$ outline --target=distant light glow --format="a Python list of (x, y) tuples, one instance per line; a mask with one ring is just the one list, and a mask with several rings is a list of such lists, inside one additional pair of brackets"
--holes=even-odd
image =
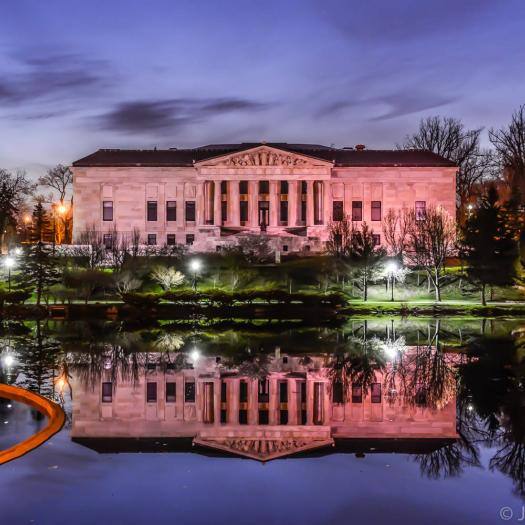
[(13, 267), (15, 265), (15, 261), (14, 258), (10, 257), (6, 257), (4, 260), (4, 266), (9, 269)]
[(396, 272), (398, 270), (398, 266), (396, 262), (395, 261), (391, 261), (386, 265), (386, 269), (387, 273), (391, 274)]
[(201, 261), (197, 259), (193, 259), (190, 263), (190, 267), (191, 271), (195, 273), (199, 271), (200, 270), (202, 265)]
[(472, 404), (468, 404), (467, 406), (467, 410), (470, 412), (474, 410), (474, 408)]
[(8, 354), (9, 355), (4, 356), (3, 361), (3, 362), (6, 367), (10, 367), (13, 366), (15, 361), (13, 356)]
[(20, 247), (16, 247), (14, 251), (15, 255), (21, 255), (22, 253), (22, 249)]
[(195, 348), (191, 351), (190, 356), (193, 361), (197, 361), (200, 357), (201, 355), (200, 351), (196, 348)]
[(63, 205), (59, 205), (57, 209), (58, 209), (58, 213), (60, 214), (64, 214), (67, 210), (67, 208)]

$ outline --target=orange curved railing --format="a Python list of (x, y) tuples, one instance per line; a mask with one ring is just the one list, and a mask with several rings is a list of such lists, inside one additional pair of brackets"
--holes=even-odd
[(65, 420), (65, 414), (61, 407), (55, 403), (39, 395), (21, 388), (4, 384), (0, 384), (0, 397), (4, 397), (8, 399), (26, 404), (36, 409), (48, 417), (49, 421), (48, 425), (37, 433), (7, 449), (0, 452), (0, 465), (13, 460), (25, 454), (38, 447), (63, 428)]

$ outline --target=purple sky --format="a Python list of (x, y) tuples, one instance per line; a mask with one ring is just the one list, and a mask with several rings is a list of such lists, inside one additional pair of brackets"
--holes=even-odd
[(416, 127), (420, 117), (435, 114), (458, 116), (469, 126), (500, 126), (508, 121), (513, 110), (525, 101), (525, 79), (523, 34), (524, 0), (293, 0), (287, 1), (223, 0), (54, 0), (50, 2), (18, 0), (0, 6), (0, 168), (26, 167), (33, 175), (58, 162), (68, 163), (100, 147), (147, 147), (194, 146), (212, 142), (259, 141), (313, 142), (340, 146), (364, 143), (369, 147), (391, 147)]

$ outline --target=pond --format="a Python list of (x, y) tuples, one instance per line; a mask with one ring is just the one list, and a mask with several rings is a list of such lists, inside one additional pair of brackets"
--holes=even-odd
[[(116, 322), (71, 323), (49, 322), (16, 323), (3, 326), (0, 336), (3, 363), (1, 381), (31, 389), (62, 404), (69, 419), (63, 430), (39, 448), (0, 468), (0, 523), (89, 524), (101, 521), (118, 524), (153, 523), (284, 523), (288, 524), (347, 523), (424, 523), (434, 520), (444, 523), (499, 523), (501, 519), (520, 520), (525, 496), (525, 322), (517, 320), (386, 319), (352, 320), (338, 328), (306, 328), (264, 324), (222, 329), (185, 329), (162, 321), (149, 326), (131, 326)], [(0, 445), (31, 435), (39, 423), (22, 406), (1, 409), (12, 410), (9, 430), (0, 427)]]

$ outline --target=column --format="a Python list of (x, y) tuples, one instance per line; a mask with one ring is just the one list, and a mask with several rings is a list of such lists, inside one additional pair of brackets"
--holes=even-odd
[(220, 424), (221, 422), (221, 379), (215, 379), (213, 383), (214, 385), (214, 424)]
[(269, 408), (268, 406), (269, 413), (269, 425), (278, 425), (280, 421), (280, 415), (279, 392), (278, 383), (277, 378), (273, 377), (269, 377)]
[(324, 224), (327, 225), (330, 223), (331, 219), (332, 208), (331, 189), (331, 181), (324, 181), (323, 183), (324, 189), (323, 187), (324, 199)]
[(249, 195), (248, 197), (249, 201), (249, 205), (248, 209), (249, 217), (249, 225), (252, 227), (258, 227), (258, 181), (249, 181), (249, 189), (248, 187)]
[(248, 383), (248, 424), (253, 425), (258, 425), (258, 379), (253, 379), (247, 378), (246, 380)]
[(297, 223), (298, 201), (298, 181), (288, 181), (289, 185), (288, 190), (288, 226), (295, 227)]
[(269, 184), (270, 188), (269, 189), (270, 193), (269, 198), (269, 226), (278, 226), (278, 221), (280, 204), (278, 191), (279, 181), (271, 180)]
[(201, 182), (197, 184), (196, 193), (196, 225), (204, 225), (204, 184), (205, 183)]
[(323, 185), (322, 181), (314, 181), (313, 187), (314, 189), (314, 224), (319, 224), (323, 223), (324, 215), (324, 202)]
[(306, 382), (306, 410), (307, 414), (306, 421), (306, 425), (313, 426), (313, 417), (314, 395), (314, 390), (313, 392), (314, 385), (314, 381), (310, 380), (307, 377)]
[(216, 226), (222, 226), (221, 201), (221, 181), (214, 181), (213, 204), (213, 224)]
[(306, 213), (306, 226), (314, 226), (314, 193), (313, 189), (314, 181), (307, 181), (307, 190)]
[(239, 181), (233, 180), (228, 182), (228, 200), (230, 216), (228, 217), (229, 223), (233, 226), (240, 226), (240, 206)]
[(228, 381), (228, 393), (227, 397), (228, 409), (228, 423), (230, 424), (237, 425), (239, 421), (239, 408), (240, 386), (240, 379), (236, 378)]
[(288, 379), (288, 425), (298, 425), (299, 421), (300, 402), (300, 398), (298, 390), (298, 382), (293, 379)]
[(214, 185), (213, 181), (205, 181), (203, 185), (204, 214), (204, 224), (213, 224), (213, 206), (214, 202), (213, 201)]

